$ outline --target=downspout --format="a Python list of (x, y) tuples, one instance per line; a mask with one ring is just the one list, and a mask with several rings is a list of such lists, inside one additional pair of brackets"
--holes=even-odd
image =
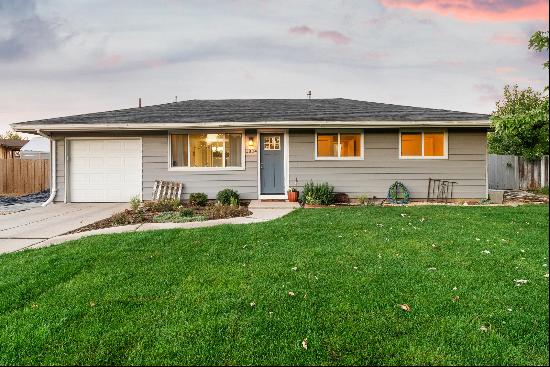
[(51, 137), (45, 134), (38, 128), (36, 131), (37, 134), (50, 140), (50, 184), (51, 182), (50, 189), (50, 197), (40, 206), (46, 206), (51, 203), (52, 203), (55, 197), (57, 192), (56, 181), (56, 144), (55, 140), (51, 139)]

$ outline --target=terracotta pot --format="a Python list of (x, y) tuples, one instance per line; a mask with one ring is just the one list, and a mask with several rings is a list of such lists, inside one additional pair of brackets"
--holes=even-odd
[(288, 194), (288, 201), (291, 202), (298, 202), (299, 194), (299, 192), (295, 191), (289, 191)]

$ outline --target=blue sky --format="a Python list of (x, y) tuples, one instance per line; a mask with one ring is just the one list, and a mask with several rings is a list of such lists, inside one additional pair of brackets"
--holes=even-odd
[(135, 107), (140, 96), (145, 105), (188, 99), (247, 98), (305, 98), (306, 90), (312, 90), (313, 98), (341, 97), (389, 103), (490, 113), (505, 84), (515, 83), (540, 89), (548, 83), (548, 76), (541, 65), (547, 55), (538, 55), (526, 48), (530, 34), (539, 29), (548, 29), (548, 2), (537, 0), (382, 0), (332, 1), (240, 0), (224, 1), (160, 0), (156, 1), (0, 0), (0, 132), (7, 129), (9, 123), (35, 119), (122, 108)]

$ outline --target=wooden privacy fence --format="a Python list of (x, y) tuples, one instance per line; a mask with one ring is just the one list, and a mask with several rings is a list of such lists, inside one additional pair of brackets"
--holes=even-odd
[(49, 187), (50, 165), (50, 161), (46, 159), (34, 159), (30, 160), (24, 159), (0, 159), (0, 195), (23, 195), (43, 191)]
[(500, 155), (490, 154), (488, 161), (488, 169), (489, 189), (503, 190), (522, 189), (536, 189), (549, 185), (549, 157), (545, 156), (539, 160), (531, 161), (512, 155)]

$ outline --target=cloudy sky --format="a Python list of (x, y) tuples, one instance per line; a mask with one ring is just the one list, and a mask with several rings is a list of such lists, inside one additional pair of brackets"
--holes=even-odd
[(237, 0), (116, 0), (0, 0), (0, 133), (12, 122), (137, 106), (139, 96), (145, 105), (188, 99), (255, 98), (305, 98), (306, 90), (312, 90), (313, 98), (341, 97), (380, 102), (490, 113), (505, 84), (515, 83), (540, 89), (548, 83), (548, 76), (541, 65), (546, 57), (528, 50), (527, 43), (531, 32), (548, 29), (548, 0), (341, 0), (337, 1)]

